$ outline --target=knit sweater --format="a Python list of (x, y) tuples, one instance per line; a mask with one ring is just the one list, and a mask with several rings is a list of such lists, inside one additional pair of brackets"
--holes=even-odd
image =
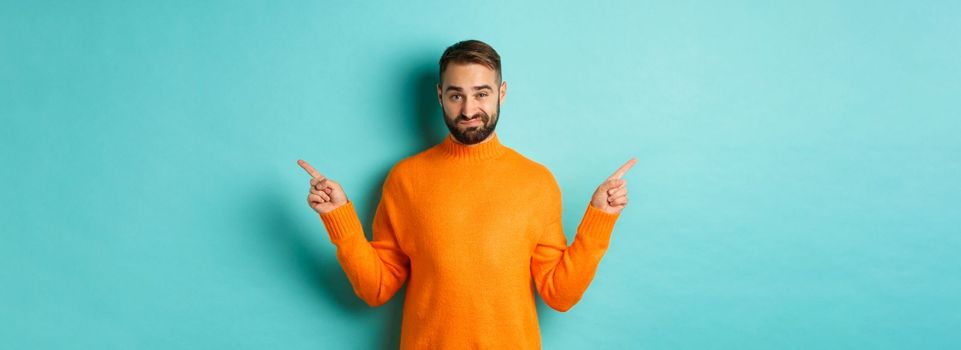
[(336, 247), (336, 256), (357, 295), (372, 307), (386, 303), (409, 277), (403, 311), (400, 349), (540, 349), (541, 339), (535, 304), (534, 288), (550, 308), (565, 312), (578, 302), (592, 280), (601, 259), (608, 248), (613, 228), (619, 214), (609, 214), (588, 204), (572, 244), (568, 246), (562, 225), (561, 191), (552, 173), (544, 166), (501, 144), (495, 132), (487, 141), (471, 146), (457, 143), (449, 133), (444, 141), (426, 150), (397, 162), (387, 174), (372, 224), (372, 241), (367, 240), (352, 201), (320, 216), (332, 242)]

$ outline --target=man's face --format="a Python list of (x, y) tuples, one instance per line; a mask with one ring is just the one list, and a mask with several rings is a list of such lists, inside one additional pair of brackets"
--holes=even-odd
[(499, 118), (500, 105), (506, 95), (506, 81), (498, 85), (496, 72), (484, 65), (471, 63), (452, 63), (448, 65), (441, 78), (441, 84), (438, 84), (438, 98), (443, 110), (445, 122), (453, 137), (458, 141), (464, 144), (475, 144), (485, 140), (493, 133)]

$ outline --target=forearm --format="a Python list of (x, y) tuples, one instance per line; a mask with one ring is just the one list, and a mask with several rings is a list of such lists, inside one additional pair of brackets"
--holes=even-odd
[(548, 256), (554, 252), (548, 251), (542, 256), (535, 257), (535, 261), (540, 261), (540, 269), (544, 272), (539, 276), (534, 276), (542, 279), (538, 284), (542, 298), (553, 308), (565, 312), (578, 302), (592, 281), (601, 260), (609, 246), (613, 228), (619, 214), (609, 214), (589, 205), (578, 228), (573, 243), (568, 247), (564, 248), (562, 253)]
[(349, 201), (331, 212), (320, 215), (329, 235), (331, 241), (336, 247), (336, 257), (348, 278), (356, 294), (370, 306), (378, 306), (387, 302), (399, 286), (398, 277), (405, 274), (393, 265), (385, 263), (384, 259), (378, 251), (366, 238), (362, 225), (353, 206), (353, 202)]

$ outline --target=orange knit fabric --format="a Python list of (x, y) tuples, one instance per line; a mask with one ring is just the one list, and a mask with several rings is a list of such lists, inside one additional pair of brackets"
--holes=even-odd
[(352, 201), (320, 216), (336, 249), (336, 255), (356, 294), (372, 307), (386, 303), (409, 277), (403, 309), (400, 349), (540, 349), (541, 341), (535, 304), (534, 288), (551, 308), (564, 312), (578, 302), (592, 280), (601, 259), (608, 247), (615, 222), (620, 214), (608, 214), (588, 204), (572, 245), (568, 247), (562, 226), (561, 192), (553, 175), (546, 167), (501, 144), (495, 132), (487, 142), (470, 146), (457, 143), (449, 133), (444, 141), (422, 152), (399, 161), (388, 173), (372, 225), (373, 241), (367, 241)]

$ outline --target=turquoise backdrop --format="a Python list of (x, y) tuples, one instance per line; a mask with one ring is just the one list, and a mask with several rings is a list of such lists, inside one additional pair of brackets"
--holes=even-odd
[(487, 41), (501, 53), (508, 90), (498, 130), (503, 143), (552, 169), (563, 190), (565, 232), (571, 240), (593, 189), (633, 155), (639, 162), (627, 175), (631, 201), (615, 228), (612, 244), (583, 300), (565, 314), (538, 303), (545, 349), (944, 349), (961, 347), (961, 25), (961, 3), (954, 1), (753, 1), (493, 2), (111, 1), (1, 1), (0, 10), (0, 349), (381, 349), (398, 347), (404, 288), (385, 306), (371, 309), (353, 294), (320, 220), (305, 203), (308, 178), (295, 162), (300, 157), (343, 184), (368, 229), (386, 172), (398, 160), (439, 142), (446, 132), (433, 91), (439, 54), (456, 41), (472, 38)]

